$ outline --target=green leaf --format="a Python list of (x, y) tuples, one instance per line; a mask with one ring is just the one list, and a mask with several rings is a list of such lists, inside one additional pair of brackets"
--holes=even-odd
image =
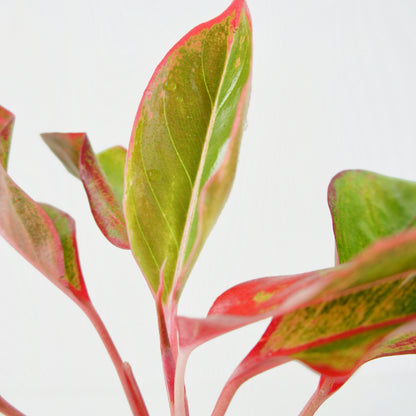
[(373, 243), (350, 261), (333, 268), (294, 276), (275, 277), (253, 280), (230, 289), (217, 299), (204, 320), (178, 317), (179, 338), (181, 347), (187, 354), (199, 345), (219, 335), (261, 319), (272, 316), (272, 321), (258, 343), (237, 368), (226, 384), (213, 414), (224, 410), (240, 385), (250, 378), (266, 370), (294, 359), (300, 360), (327, 377), (333, 378), (327, 393), (347, 380), (358, 367), (368, 360), (382, 356), (415, 352), (414, 326), (405, 333), (402, 327), (416, 321), (416, 230), (407, 230), (401, 233)]
[(122, 196), (125, 157), (126, 151), (120, 147), (111, 148), (101, 154), (102, 166), (97, 158), (85, 133), (45, 133), (40, 136), (61, 161), (70, 173), (81, 180), (85, 188), (94, 218), (98, 226), (106, 238), (113, 244), (120, 248), (128, 249), (129, 245), (122, 206)]
[(158, 291), (161, 266), (164, 264), (164, 288), (163, 301), (169, 293), (171, 300), (176, 301), (205, 240), (216, 220), (228, 196), (234, 177), (240, 140), (248, 102), (251, 65), (251, 24), (245, 1), (235, 0), (229, 8), (217, 18), (195, 28), (174, 46), (158, 66), (143, 96), (134, 125), (127, 158), (125, 202), (125, 213), (132, 250), (154, 293)]
[[(234, 329), (258, 320), (270, 317), (280, 317), (318, 303), (322, 305), (332, 299), (382, 285), (388, 282), (401, 280), (403, 286), (398, 289), (408, 290), (413, 284), (413, 278), (416, 274), (416, 230), (411, 230), (376, 242), (350, 261), (330, 269), (320, 270), (292, 276), (279, 276), (257, 279), (242, 283), (229, 289), (217, 298), (205, 319), (197, 320), (179, 317), (178, 324), (180, 331), (180, 342), (183, 347), (194, 348), (212, 338)], [(363, 307), (367, 308), (364, 304), (369, 299), (363, 299)]]
[(100, 165), (105, 175), (110, 186), (113, 190), (116, 198), (122, 207), (123, 194), (124, 190), (124, 174), (126, 158), (126, 149), (120, 146), (114, 146), (97, 154), (97, 158)]
[(333, 225), (340, 264), (347, 261), (373, 242), (379, 239), (399, 232), (416, 224), (416, 183), (389, 177), (370, 172), (356, 170), (342, 172), (335, 176), (329, 185), (328, 200), (333, 220)]
[(384, 282), (376, 282), (366, 287), (340, 294), (329, 300), (320, 302), (285, 315), (272, 321), (267, 333), (263, 337), (261, 356), (265, 357), (269, 355), (289, 356), (294, 359), (299, 359), (321, 373), (331, 376), (349, 375), (361, 364), (363, 359), (371, 348), (387, 335), (391, 333), (403, 323), (413, 319), (416, 315), (416, 276), (414, 271), (401, 275)]
[[(356, 368), (369, 361), (377, 358), (390, 356), (416, 353), (416, 319), (410, 322), (400, 326), (398, 329), (393, 331), (367, 351), (361, 358), (360, 362), (356, 364)], [(340, 376), (330, 376), (325, 374), (321, 376), (318, 388), (314, 393), (301, 414), (312, 414), (334, 393), (348, 381), (352, 373)]]

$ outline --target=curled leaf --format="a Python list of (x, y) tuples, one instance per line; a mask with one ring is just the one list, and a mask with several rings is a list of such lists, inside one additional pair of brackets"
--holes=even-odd
[(69, 172), (81, 180), (85, 188), (95, 221), (106, 238), (117, 247), (128, 249), (129, 245), (123, 211), (121, 204), (121, 197), (123, 186), (124, 169), (125, 149), (118, 147), (111, 148), (104, 152), (97, 158), (85, 133), (43, 133), (42, 137), (45, 142), (62, 162)]

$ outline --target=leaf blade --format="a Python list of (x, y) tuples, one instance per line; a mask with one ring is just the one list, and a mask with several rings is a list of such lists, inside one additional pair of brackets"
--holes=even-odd
[[(90, 207), (97, 225), (108, 240), (119, 248), (128, 249), (129, 245), (120, 195), (123, 184), (120, 177), (120, 173), (123, 154), (123, 148), (113, 148), (103, 152), (100, 157), (103, 162), (104, 169), (100, 164), (85, 133), (45, 133), (40, 136), (61, 161), (70, 173), (82, 181), (89, 200)], [(107, 178), (105, 171), (109, 172), (115, 170), (109, 176), (111, 180)]]
[[(300, 360), (322, 374), (322, 379), (326, 387), (330, 386), (322, 402), (346, 381), (356, 369), (368, 360), (382, 356), (414, 352), (416, 343), (414, 333), (416, 313), (416, 230), (410, 230), (384, 239), (371, 245), (350, 261), (330, 269), (293, 276), (265, 278), (240, 284), (226, 292), (217, 299), (205, 319), (178, 318), (179, 338), (182, 353), (187, 357), (194, 348), (215, 337), (248, 324), (272, 316), (272, 320), (260, 340), (232, 374), (224, 388), (213, 414), (224, 414), (236, 390), (247, 380), (255, 375), (293, 359)], [(406, 334), (397, 334), (401, 327), (413, 324)], [(315, 397), (311, 405), (320, 406)]]
[[(229, 192), (235, 169), (235, 161), (224, 157), (228, 148), (234, 148), (233, 155), (237, 153), (241, 130), (235, 128), (230, 120), (238, 119), (238, 124), (242, 124), (245, 115), (242, 109), (236, 117), (241, 99), (246, 102), (248, 93), (241, 94), (249, 81), (251, 54), (251, 30), (248, 13), (244, 1), (237, 0), (219, 17), (192, 30), (167, 54), (156, 70), (145, 92), (135, 120), (127, 159), (125, 200), (124, 204), (130, 239), (135, 256), (155, 295), (159, 286), (160, 266), (164, 263), (165, 290), (163, 300), (172, 292), (171, 297), (176, 299), (182, 289), (194, 261)], [(201, 192), (216, 172), (226, 170), (222, 184), (228, 183), (217, 187), (217, 193), (212, 186), (211, 192), (219, 202), (211, 210), (211, 219), (197, 217), (202, 205)], [(199, 244), (195, 244), (201, 222), (205, 233), (200, 233)], [(230, 74), (242, 73), (241, 77), (234, 77)], [(224, 77), (226, 66), (230, 72)], [(237, 83), (231, 86), (231, 78)]]
[(120, 146), (115, 146), (101, 152), (97, 154), (97, 158), (101, 168), (103, 171), (108, 181), (110, 186), (113, 190), (116, 198), (121, 207), (122, 205), (123, 196), (124, 188), (124, 177), (125, 163), (127, 151), (124, 147)]
[(333, 178), (328, 188), (328, 201), (333, 221), (333, 226), (340, 264), (347, 261), (377, 239), (400, 232), (407, 228), (410, 228), (416, 216), (416, 183), (361, 170), (350, 170), (341, 172)]
[[(9, 120), (14, 121), (14, 116), (4, 108), (0, 107), (0, 133), (7, 132), (1, 139), (7, 138), (9, 144), (0, 147), (0, 202), (0, 234), (28, 261), (65, 293), (78, 303), (89, 301), (87, 293), (79, 265), (75, 234), (75, 223), (69, 215), (51, 206), (37, 203), (24, 192), (11, 178), (6, 171), (7, 161), (11, 137), (11, 124)], [(2, 116), (8, 113), (7, 117)]]
[(64, 260), (65, 272), (64, 280), (68, 283), (71, 290), (77, 299), (89, 300), (79, 261), (78, 249), (77, 244), (76, 237), (75, 222), (71, 216), (55, 207), (42, 203), (41, 206), (51, 220), (57, 232), (61, 242)]

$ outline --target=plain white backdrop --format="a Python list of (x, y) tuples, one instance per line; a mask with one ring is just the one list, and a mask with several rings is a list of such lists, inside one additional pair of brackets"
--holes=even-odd
[[(333, 175), (346, 168), (361, 168), (416, 181), (415, 159), (416, 149), (416, 2), (409, 0), (313, 0), (251, 0), (249, 4), (253, 19), (254, 49), (252, 96), (236, 180), (229, 201), (206, 245), (182, 296), (180, 314), (204, 317), (217, 295), (238, 282), (262, 276), (294, 273), (332, 266), (334, 249), (330, 217), (326, 202), (326, 188)], [(0, 103), (17, 115), (9, 166), (10, 175), (35, 199), (53, 204), (70, 213), (76, 220), (81, 261), (90, 295), (126, 361), (131, 362), (152, 415), (169, 415), (161, 369), (155, 316), (150, 293), (130, 253), (111, 246), (100, 233), (91, 216), (81, 183), (70, 175), (40, 140), (40, 131), (86, 131), (96, 152), (116, 144), (127, 145), (140, 97), (157, 64), (172, 45), (192, 27), (215, 16), (228, 6), (229, 0), (194, 1), (190, 0), (100, 0), (0, 0)], [(2, 240), (0, 244), (1, 287), (0, 296), (0, 393), (29, 416), (128, 415), (129, 411), (112, 364), (91, 325), (76, 306)], [(367, 364), (316, 413), (320, 416), (413, 414), (416, 403), (414, 392), (415, 360), (413, 356), (384, 359)], [(213, 341), (193, 353), (186, 373), (191, 415), (209, 416), (220, 389), (233, 369), (259, 338), (268, 322), (263, 322)], [(301, 364), (292, 363), (266, 373), (246, 383), (237, 394), (229, 410), (229, 416), (274, 415), (296, 415), (317, 385), (318, 376)]]

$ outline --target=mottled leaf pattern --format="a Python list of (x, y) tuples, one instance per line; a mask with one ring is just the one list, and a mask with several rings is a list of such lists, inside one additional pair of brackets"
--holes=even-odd
[(55, 228), (59, 236), (61, 243), (64, 257), (65, 271), (65, 280), (69, 285), (72, 292), (78, 296), (76, 297), (88, 298), (79, 262), (78, 252), (75, 229), (75, 222), (68, 214), (48, 204), (41, 204), (41, 206), (52, 221)]
[(0, 231), (2, 236), (31, 263), (40, 271), (55, 282), (65, 275), (64, 261), (59, 237), (51, 221), (42, 208), (14, 183), (1, 165), (0, 167)]
[(376, 289), (388, 281), (401, 281), (403, 290), (409, 290), (413, 284), (413, 273), (416, 269), (416, 231), (409, 231), (374, 243), (351, 261), (331, 269), (325, 269), (293, 276), (273, 277), (258, 279), (240, 284), (230, 289), (216, 299), (206, 319), (196, 320), (179, 317), (180, 337), (182, 346), (192, 348), (213, 337), (251, 322), (271, 316), (280, 317), (314, 304), (325, 305), (328, 301), (350, 293), (358, 293), (362, 290)]
[[(64, 292), (77, 302), (88, 300), (88, 296), (79, 267), (75, 234), (75, 227), (72, 218), (65, 213), (51, 206), (39, 204), (31, 199), (22, 189), (15, 184), (6, 171), (4, 165), (0, 165), (0, 234), (33, 265)], [(13, 116), (3, 117), (9, 112), (0, 106), (0, 112), (3, 116), (0, 120), (0, 132), (4, 132), (8, 120), (13, 120)], [(8, 152), (10, 145), (5, 145), (0, 148), (0, 157), (1, 161), (7, 161), (8, 155), (2, 152)], [(7, 135), (3, 136), (10, 142), (11, 136), (11, 129)]]
[(85, 133), (45, 133), (41, 135), (45, 142), (62, 162), (67, 170), (82, 181), (88, 197), (92, 213), (97, 224), (104, 235), (109, 241), (118, 247), (128, 249), (129, 245), (121, 202), (122, 197), (125, 157), (125, 149), (116, 147), (101, 153), (102, 167), (96, 156)]
[(171, 300), (176, 301), (202, 245), (224, 204), (230, 190), (235, 171), (239, 144), (248, 100), (251, 65), (251, 23), (244, 0), (235, 0), (223, 14), (211, 21), (196, 27), (174, 46), (157, 68), (143, 96), (134, 125), (127, 158), (125, 208), (129, 235), (134, 255), (155, 294), (159, 286), (160, 267), (164, 263), (164, 302), (170, 293)]
[[(273, 318), (262, 338), (234, 372), (223, 391), (214, 414), (221, 414), (242, 382), (261, 372), (293, 359), (300, 360), (340, 384), (341, 379), (345, 382), (352, 373), (367, 360), (380, 356), (387, 350), (392, 354), (397, 353), (396, 345), (390, 340), (381, 351), (377, 349), (381, 342), (399, 331), (401, 326), (416, 319), (416, 231), (408, 231), (379, 241), (371, 245), (350, 261), (334, 268), (290, 277), (271, 277), (244, 283), (229, 290), (219, 297), (210, 310), (208, 317), (201, 320), (179, 317), (180, 343), (186, 354), (202, 343), (231, 330), (269, 316)], [(413, 349), (413, 343), (402, 339), (408, 352)]]

